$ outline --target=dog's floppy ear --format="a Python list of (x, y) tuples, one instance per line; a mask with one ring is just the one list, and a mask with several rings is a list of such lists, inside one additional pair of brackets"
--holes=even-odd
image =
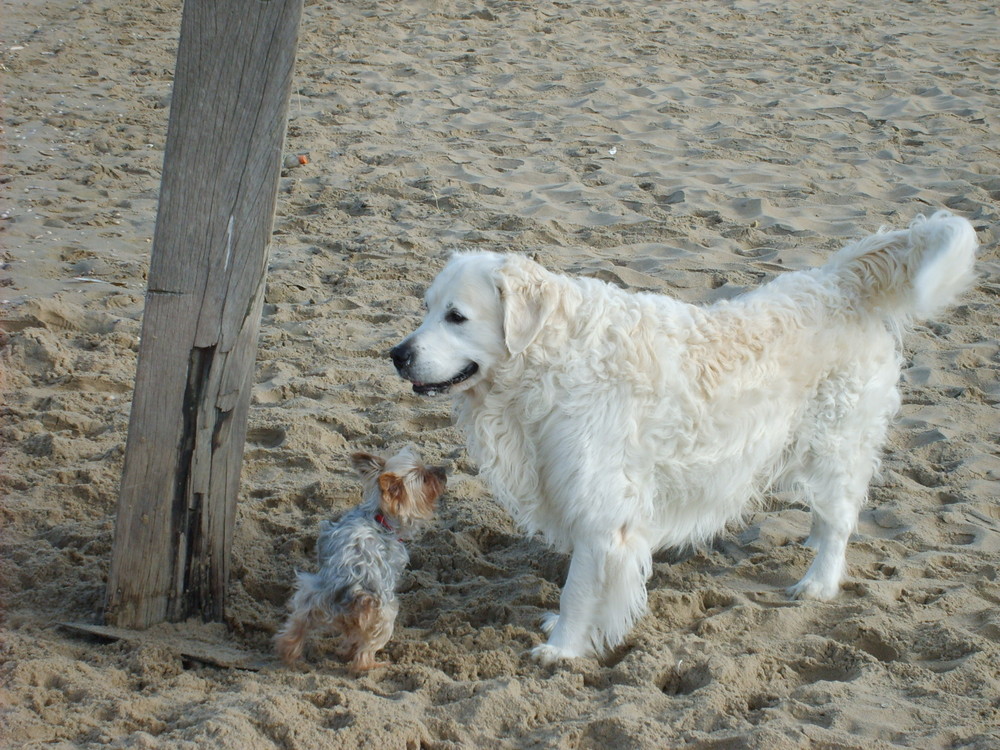
[(402, 477), (394, 473), (389, 472), (379, 475), (378, 482), (381, 495), (381, 508), (390, 515), (397, 518), (403, 515), (407, 501), (407, 495), (405, 483)]
[(370, 454), (362, 452), (356, 452), (351, 455), (352, 466), (362, 479), (366, 481), (372, 479), (381, 473), (385, 465), (385, 460), (380, 457)]
[(500, 292), (503, 314), (503, 327), (505, 343), (511, 354), (519, 354), (527, 348), (539, 333), (556, 307), (556, 294), (546, 271), (538, 264), (521, 256), (509, 255), (503, 264), (495, 273), (496, 282)]

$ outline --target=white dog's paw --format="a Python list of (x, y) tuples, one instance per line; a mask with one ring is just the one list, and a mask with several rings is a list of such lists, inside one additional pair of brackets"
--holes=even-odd
[(802, 600), (808, 599), (822, 601), (828, 601), (833, 599), (839, 594), (840, 588), (839, 582), (830, 582), (818, 581), (807, 576), (800, 581), (786, 590), (788, 595), (792, 598)]
[(573, 651), (548, 644), (543, 644), (533, 648), (530, 652), (532, 659), (544, 665), (550, 665), (562, 661), (579, 657), (583, 654)]
[(558, 613), (553, 612), (549, 612), (542, 616), (540, 625), (541, 629), (546, 636), (550, 635), (558, 623), (559, 617)]

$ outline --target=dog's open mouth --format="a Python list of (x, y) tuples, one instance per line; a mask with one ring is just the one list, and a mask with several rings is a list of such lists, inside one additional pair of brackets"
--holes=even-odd
[(447, 381), (431, 384), (412, 381), (412, 388), (415, 393), (423, 395), (435, 395), (446, 392), (450, 387), (466, 380), (474, 375), (478, 371), (479, 367), (477, 363), (471, 362), (456, 375)]

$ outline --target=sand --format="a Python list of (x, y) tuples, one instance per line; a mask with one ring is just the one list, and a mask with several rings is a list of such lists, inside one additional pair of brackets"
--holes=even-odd
[[(68, 630), (59, 623), (99, 623), (110, 555), (180, 18), (180, 0), (3, 0), (0, 44), (4, 126), (0, 208), (0, 321), (6, 389), (0, 409), (3, 601), (0, 745), (13, 748), (320, 748), (994, 748), (1000, 746), (1000, 258), (1000, 107), (997, 6), (994, 1), (818, 3), (454, 0), (309, 2), (303, 23), (285, 154), (311, 156), (282, 175), (238, 515), (231, 593), (226, 624), (179, 623), (112, 640)], [(455, 248), (531, 252), (551, 268), (700, 302), (731, 295), (785, 271), (819, 263), (845, 241), (944, 206), (972, 219), (982, 243), (979, 284), (948, 315), (916, 327), (906, 340), (903, 408), (848, 555), (851, 580), (834, 603), (791, 602), (782, 591), (805, 572), (808, 516), (801, 506), (776, 503), (702, 550), (658, 555), (650, 583), (650, 613), (609, 658), (541, 668), (525, 655), (541, 639), (538, 618), (556, 605), (568, 559), (519, 532), (476, 477), (445, 400), (416, 398), (394, 374), (385, 353), (420, 319), (420, 293)], [(312, 566), (318, 523), (360, 497), (346, 457), (353, 450), (389, 451), (408, 441), (451, 467), (450, 492), (436, 525), (412, 545), (397, 633), (385, 652), (392, 665), (355, 679), (335, 660), (330, 642), (314, 641), (303, 666), (285, 668), (269, 652), (296, 570)]]

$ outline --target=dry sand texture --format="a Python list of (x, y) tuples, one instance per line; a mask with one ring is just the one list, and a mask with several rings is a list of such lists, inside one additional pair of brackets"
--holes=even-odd
[[(2, 419), (2, 735), (4, 747), (273, 748), (936, 748), (1000, 746), (1000, 420), (998, 204), (1000, 197), (1000, 22), (995, 1), (851, 2), (449, 0), (309, 2), (304, 21), (286, 153), (312, 157), (283, 175), (240, 502), (228, 628), (190, 624), (159, 627), (138, 639), (109, 642), (68, 633), (58, 621), (97, 622), (108, 565), (180, 14), (180, 0), (2, 0), (0, 42), (4, 105), (0, 296), (7, 389)], [(807, 515), (797, 507), (758, 513), (709, 549), (658, 558), (650, 585), (651, 612), (612, 658), (543, 669), (524, 656), (539, 639), (538, 617), (555, 606), (568, 560), (518, 532), (477, 480), (443, 400), (419, 400), (395, 377), (384, 354), (420, 316), (419, 294), (454, 248), (529, 251), (553, 268), (704, 302), (824, 259), (845, 240), (944, 205), (970, 218), (980, 232), (982, 280), (955, 311), (918, 329), (906, 340), (905, 405), (848, 559), (853, 580), (834, 603), (789, 602), (782, 591), (805, 571)], [(280, 667), (268, 654), (296, 568), (311, 566), (318, 522), (359, 497), (346, 457), (352, 449), (388, 450), (408, 441), (453, 466), (449, 500), (436, 527), (413, 545), (398, 632), (385, 653), (395, 665), (353, 680), (319, 641), (302, 668)]]

